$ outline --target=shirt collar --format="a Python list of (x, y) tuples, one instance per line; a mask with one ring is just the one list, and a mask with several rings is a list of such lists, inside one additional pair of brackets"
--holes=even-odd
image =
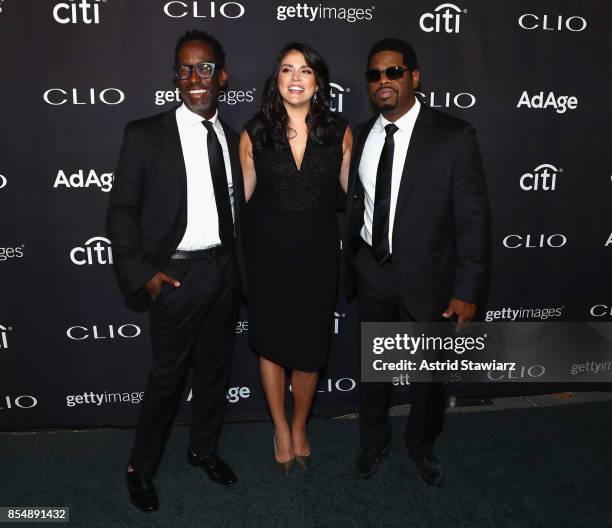
[[(419, 101), (418, 97), (415, 97), (415, 102), (411, 109), (394, 123), (400, 131), (404, 132), (408, 132), (413, 129), (420, 110), (421, 105)], [(378, 125), (382, 130), (388, 124), (392, 123), (386, 119), (381, 113), (378, 120)]]
[[(177, 121), (179, 126), (186, 127), (190, 127), (203, 122), (204, 118), (188, 109), (183, 103), (176, 111)], [(213, 126), (217, 126), (218, 116), (218, 110), (216, 110), (214, 115), (208, 120), (213, 123)]]

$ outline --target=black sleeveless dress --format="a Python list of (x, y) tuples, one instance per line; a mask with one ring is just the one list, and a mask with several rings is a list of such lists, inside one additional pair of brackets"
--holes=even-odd
[[(333, 312), (336, 300), (339, 256), (339, 237), (336, 216), (336, 207), (342, 158), (342, 141), (347, 122), (337, 117), (338, 139), (327, 145), (318, 144), (314, 138), (308, 137), (301, 167), (298, 171), (289, 144), (277, 149), (252, 149), (256, 173), (256, 188), (246, 207), (245, 226), (245, 248), (248, 286), (249, 344), (257, 354), (285, 367), (310, 372), (321, 370), (326, 361), (332, 326)], [(254, 145), (252, 132), (246, 126)]]

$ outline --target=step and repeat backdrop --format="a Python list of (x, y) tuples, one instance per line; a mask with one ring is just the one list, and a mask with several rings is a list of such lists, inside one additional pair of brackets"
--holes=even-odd
[[(0, 74), (1, 80), (0, 189), (0, 429), (134, 423), (150, 363), (147, 314), (130, 311), (121, 296), (112, 267), (112, 248), (104, 229), (105, 213), (124, 125), (131, 120), (166, 111), (179, 103), (171, 72), (175, 42), (184, 31), (199, 27), (217, 36), (226, 47), (230, 84), (221, 96), (220, 113), (237, 130), (258, 109), (263, 85), (283, 44), (296, 40), (311, 44), (323, 55), (331, 68), (333, 108), (355, 125), (371, 116), (363, 74), (368, 48), (381, 37), (399, 37), (413, 43), (420, 61), (422, 102), (472, 122), (476, 128), (486, 169), (492, 212), (492, 264), (489, 293), (482, 314), (485, 321), (612, 321), (612, 173), (610, 75), (612, 5), (598, 0), (459, 0), (450, 4), (429, 0), (349, 0), (279, 4), (271, 0), (214, 1), (202, 0), (0, 0)], [(322, 375), (315, 410), (321, 414), (355, 409), (359, 374), (359, 325), (356, 308), (339, 299), (329, 327), (333, 335), (329, 364)], [(243, 309), (237, 322), (233, 375), (227, 398), (227, 418), (266, 416), (255, 355), (248, 348), (248, 313)], [(455, 393), (486, 396), (542, 390), (538, 385), (477, 384), (451, 387)], [(179, 420), (188, 418), (190, 393), (188, 384)], [(516, 383), (527, 380), (535, 370), (516, 373)], [(398, 402), (408, 398), (406, 387), (397, 387)], [(291, 311), (293, 306), (278, 306), (279, 312)]]

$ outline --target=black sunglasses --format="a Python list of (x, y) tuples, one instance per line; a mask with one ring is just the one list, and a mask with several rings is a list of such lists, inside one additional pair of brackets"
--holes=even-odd
[(379, 81), (384, 73), (389, 80), (396, 80), (400, 79), (403, 75), (405, 71), (409, 71), (409, 69), (401, 66), (392, 66), (385, 69), (368, 69), (365, 73), (365, 77), (368, 82), (375, 82)]

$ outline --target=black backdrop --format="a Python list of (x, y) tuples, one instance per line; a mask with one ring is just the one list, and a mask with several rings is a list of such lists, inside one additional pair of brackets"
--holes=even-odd
[[(399, 0), (277, 4), (269, 0), (235, 2), (139, 0), (0, 0), (1, 151), (0, 164), (0, 429), (10, 429), (134, 422), (150, 359), (146, 315), (128, 310), (121, 297), (109, 262), (113, 256), (104, 231), (105, 210), (124, 123), (168, 109), (176, 102), (170, 71), (176, 39), (187, 29), (201, 28), (214, 33), (225, 45), (231, 84), (221, 103), (222, 116), (237, 129), (257, 110), (264, 81), (280, 48), (289, 41), (302, 40), (319, 49), (331, 68), (335, 107), (354, 125), (371, 115), (362, 74), (368, 47), (379, 38), (395, 36), (412, 41), (420, 60), (424, 102), (468, 120), (477, 127), (491, 198), (493, 259), (489, 295), (484, 309), (488, 320), (508, 320), (505, 308), (522, 309), (521, 320), (612, 321), (612, 281), (609, 274), (612, 247), (609, 70), (612, 42), (608, 30), (612, 6), (598, 0), (569, 1), (465, 0), (451, 4), (428, 0)], [(355, 308), (340, 300), (329, 329), (334, 333), (328, 369), (323, 373), (315, 410), (326, 413), (355, 407), (358, 372), (358, 324)], [(228, 409), (228, 417), (258, 417), (265, 413), (255, 358), (247, 346), (248, 316), (243, 309), (239, 323)], [(500, 393), (501, 386), (483, 384), (454, 390), (489, 395)], [(188, 402), (179, 416), (187, 417)], [(536, 390), (523, 385), (512, 390)]]

